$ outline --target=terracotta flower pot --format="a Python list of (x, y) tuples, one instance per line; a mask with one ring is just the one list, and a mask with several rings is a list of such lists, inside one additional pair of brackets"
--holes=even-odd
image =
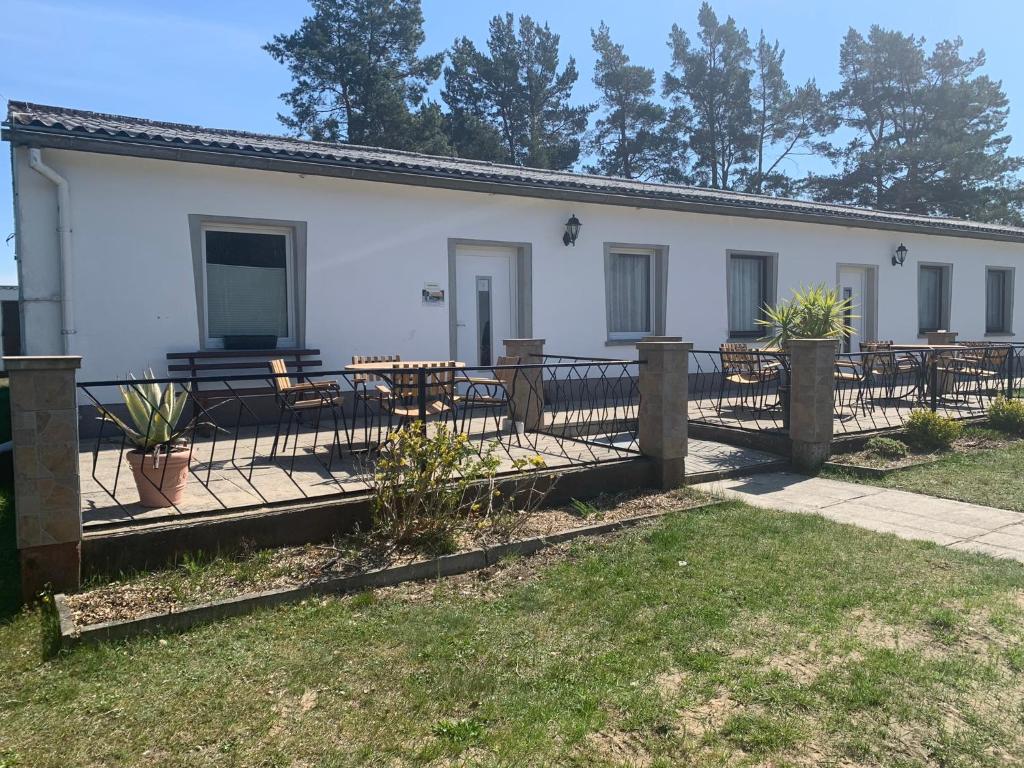
[(140, 504), (147, 507), (156, 508), (168, 507), (179, 503), (184, 493), (189, 475), (190, 448), (178, 448), (168, 453), (161, 451), (158, 456), (151, 452), (145, 454), (140, 450), (133, 450), (126, 454), (134, 476), (140, 498)]

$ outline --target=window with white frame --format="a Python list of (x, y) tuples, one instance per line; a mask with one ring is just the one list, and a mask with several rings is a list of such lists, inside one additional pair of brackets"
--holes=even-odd
[(950, 316), (951, 270), (950, 265), (936, 265), (920, 264), (919, 268), (918, 291), (919, 331), (922, 335), (929, 332), (948, 329)]
[(276, 336), (280, 347), (296, 344), (295, 317), (295, 270), (291, 229), (285, 228), (233, 225), (207, 224), (202, 227), (202, 261), (207, 343), (211, 346), (221, 346), (227, 336)]
[(1001, 268), (989, 267), (986, 271), (986, 333), (993, 334), (1011, 334), (1012, 301), (1013, 297), (1013, 270), (1008, 268)]
[(764, 335), (766, 329), (757, 323), (764, 315), (764, 308), (773, 304), (775, 299), (775, 274), (773, 254), (730, 252), (728, 256), (727, 290), (728, 294), (728, 314), (729, 336), (733, 338), (756, 338)]
[(636, 339), (654, 333), (655, 319), (655, 251), (644, 249), (613, 248), (606, 253), (606, 286), (608, 317), (608, 340), (621, 340)]

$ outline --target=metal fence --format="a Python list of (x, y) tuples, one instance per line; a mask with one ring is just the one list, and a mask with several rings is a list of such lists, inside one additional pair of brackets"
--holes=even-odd
[(850, 434), (898, 428), (904, 425), (909, 414), (916, 409), (927, 409), (953, 419), (968, 419), (984, 417), (991, 402), (998, 396), (1017, 397), (1022, 396), (1021, 378), (1024, 373), (1024, 348), (1016, 345), (965, 342), (960, 344), (928, 349), (901, 349), (897, 346), (856, 353), (838, 354), (835, 363), (835, 414), (834, 431), (838, 434)]
[(787, 424), (788, 392), (790, 370), (788, 354), (778, 352), (727, 346), (719, 350), (694, 350), (690, 352), (688, 388), (689, 392), (688, 415), (691, 422), (748, 431), (784, 432)]
[[(81, 402), (95, 408), (95, 422), (83, 428), (83, 499), (86, 524), (135, 517), (144, 513), (129, 463), (135, 444), (130, 433), (135, 429), (143, 438), (163, 438), (169, 426), (184, 428), (180, 436), (188, 454), (189, 486), (184, 499), (168, 506), (179, 515), (312, 498), (366, 489), (378, 454), (400, 428), (413, 427), (434, 435), (442, 426), (459, 435), (479, 453), (499, 457), (501, 472), (513, 472), (524, 458), (538, 467), (578, 466), (639, 455), (637, 424), (639, 398), (637, 361), (547, 355), (535, 363), (468, 367), (456, 363), (418, 364), (393, 363), (319, 372), (315, 378), (278, 373), (86, 382), (78, 384)], [(157, 401), (170, 387), (182, 401), (179, 423), (171, 426), (156, 408), (134, 421), (123, 404), (119, 387)], [(157, 463), (163, 470), (140, 479), (167, 500), (165, 481), (171, 462)]]

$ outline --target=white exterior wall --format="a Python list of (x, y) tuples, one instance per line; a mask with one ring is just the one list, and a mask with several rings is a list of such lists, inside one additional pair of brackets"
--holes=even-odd
[[(727, 337), (726, 250), (778, 252), (778, 298), (800, 284), (836, 281), (838, 262), (878, 266), (878, 337), (917, 342), (917, 262), (952, 263), (951, 327), (963, 339), (984, 337), (985, 266), (1024, 267), (1024, 245), (964, 238), (587, 204), (44, 149), (44, 160), (70, 181), (75, 267), (74, 303), (77, 329), (71, 351), (84, 357), (80, 380), (116, 377), (150, 368), (166, 372), (166, 353), (200, 348), (188, 214), (302, 221), (307, 222), (306, 344), (321, 349), (326, 369), (343, 367), (352, 354), (400, 354), (407, 359), (445, 359), (449, 352), (449, 306), (423, 306), (420, 294), (425, 281), (448, 285), (448, 238), (532, 243), (533, 266), (533, 335), (547, 339), (547, 351), (563, 354), (634, 357), (632, 345), (606, 346), (603, 244), (607, 242), (668, 245), (667, 333), (694, 341), (697, 349), (715, 349)], [(26, 148), (17, 148), (15, 162), (25, 354), (60, 353), (59, 277), (54, 188), (28, 167)], [(576, 247), (562, 246), (564, 222), (574, 212), (584, 224)], [(892, 267), (890, 256), (901, 241), (910, 249), (905, 267)], [(1014, 301), (1014, 331), (1024, 330), (1024, 300)], [(1021, 290), (1024, 269), (1017, 269), (1015, 294)]]

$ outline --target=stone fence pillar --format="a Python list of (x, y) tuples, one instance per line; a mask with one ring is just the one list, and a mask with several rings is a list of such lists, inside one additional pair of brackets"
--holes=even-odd
[(692, 343), (676, 341), (642, 341), (637, 344), (639, 364), (638, 379), (640, 402), (638, 420), (639, 447), (641, 452), (655, 462), (659, 488), (668, 489), (683, 485), (688, 435), (688, 364)]
[[(509, 393), (510, 407), (510, 417), (516, 422), (521, 422), (527, 431), (540, 431), (544, 425), (544, 384), (543, 367), (517, 371)], [(545, 339), (505, 339), (504, 344), (506, 356), (518, 357), (522, 365), (541, 365), (543, 361)]]
[(948, 345), (955, 344), (958, 333), (945, 330), (940, 330), (929, 332), (925, 334), (928, 345)]
[(816, 474), (829, 455), (833, 432), (836, 341), (832, 339), (794, 339), (789, 342), (790, 364), (790, 411), (789, 432), (791, 444), (793, 466), (798, 472)]
[(31, 357), (4, 357), (5, 368), (9, 372), (14, 465), (16, 529), (21, 569), (22, 595), (28, 603), (47, 586), (57, 592), (78, 590), (80, 583), (80, 564), (82, 529), (78, 447), (78, 419), (75, 377), (82, 358), (74, 356)]

